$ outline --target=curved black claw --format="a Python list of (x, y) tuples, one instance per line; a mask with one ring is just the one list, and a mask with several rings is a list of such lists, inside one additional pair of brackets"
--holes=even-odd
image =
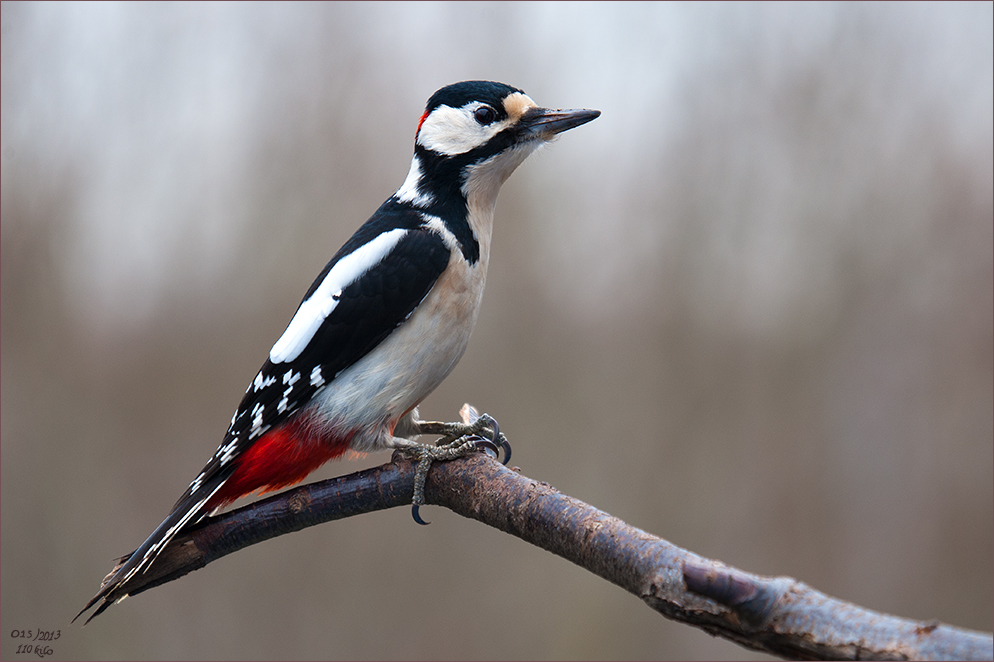
[(500, 450), (499, 446), (490, 440), (482, 438), (479, 438), (479, 440), (474, 442), (476, 447), (489, 455), (491, 452), (494, 459), (499, 458)]
[(504, 451), (504, 457), (502, 463), (505, 465), (507, 465), (511, 458), (512, 453), (510, 444), (503, 436), (500, 441), (500, 446)]
[(420, 516), (419, 511), (419, 505), (412, 505), (412, 515), (415, 522), (421, 525), (428, 525), (431, 523), (423, 520)]
[[(504, 450), (504, 457), (501, 464), (507, 465), (511, 457), (511, 448), (505, 436), (500, 433), (498, 421), (491, 416), (485, 414), (492, 426), (492, 433), (491, 440), (494, 445)], [(499, 451), (497, 455), (499, 459)]]
[[(507, 438), (500, 433), (500, 426), (495, 418), (489, 414), (484, 414), (492, 430), (490, 437), (490, 441), (498, 448), (504, 449), (504, 457), (503, 464), (506, 464), (511, 458), (511, 444), (507, 443)], [(497, 457), (500, 458), (500, 453), (498, 450)]]

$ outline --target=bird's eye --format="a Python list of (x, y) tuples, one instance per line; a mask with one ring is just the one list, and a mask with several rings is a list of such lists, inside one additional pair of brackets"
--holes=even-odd
[(490, 106), (482, 106), (474, 111), (474, 117), (479, 124), (483, 126), (486, 126), (496, 121), (497, 117), (496, 113)]

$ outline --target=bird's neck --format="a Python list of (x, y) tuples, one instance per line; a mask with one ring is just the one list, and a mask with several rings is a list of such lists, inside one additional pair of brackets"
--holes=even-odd
[(515, 169), (538, 147), (539, 143), (531, 142), (506, 150), (482, 161), (472, 162), (472, 153), (444, 158), (422, 148), (417, 148), (407, 178), (393, 198), (399, 202), (441, 219), (460, 244), (464, 257), (473, 265), (479, 260), (485, 270), (488, 261), (496, 202), (501, 186)]
[(479, 205), (474, 194), (472, 205), (463, 189), (458, 170), (451, 172), (453, 164), (449, 161), (437, 159), (415, 153), (407, 179), (391, 200), (417, 211), (426, 217), (440, 219), (447, 230), (456, 240), (465, 259), (472, 265), (488, 258), (493, 216), (493, 201)]

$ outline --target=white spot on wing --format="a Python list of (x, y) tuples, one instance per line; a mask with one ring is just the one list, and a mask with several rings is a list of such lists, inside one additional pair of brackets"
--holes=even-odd
[(283, 377), (283, 383), (288, 384), (288, 388), (283, 393), (283, 397), (279, 402), (277, 406), (277, 413), (283, 413), (288, 407), (288, 397), (293, 390), (295, 383), (300, 380), (302, 373), (291, 370), (285, 373)]
[(252, 424), (252, 430), (253, 432), (257, 430), (262, 426), (263, 420), (264, 405), (260, 403), (256, 403), (252, 411), (252, 415), (253, 419)]
[(304, 350), (320, 326), (337, 305), (341, 292), (386, 257), (408, 231), (403, 229), (394, 229), (380, 235), (339, 260), (328, 273), (322, 282), (309, 298), (302, 303), (284, 333), (271, 349), (270, 361), (275, 364), (291, 361), (297, 358)]
[(220, 464), (223, 466), (230, 462), (232, 458), (238, 442), (238, 438), (234, 438), (227, 444), (219, 448), (217, 455), (220, 455)]
[(201, 472), (189, 486), (189, 490), (191, 494), (197, 491), (200, 487), (205, 476), (205, 472)]
[(257, 374), (254, 380), (253, 385), (255, 392), (257, 392), (270, 385), (275, 383), (275, 377), (272, 376), (264, 377), (262, 372)]
[(321, 372), (321, 366), (315, 366), (311, 373), (310, 378), (310, 384), (314, 386), (319, 387), (323, 386), (325, 382)]

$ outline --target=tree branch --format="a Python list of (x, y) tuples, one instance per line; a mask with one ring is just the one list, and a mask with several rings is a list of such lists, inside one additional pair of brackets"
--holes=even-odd
[[(509, 469), (482, 453), (469, 457), (432, 465), (426, 487), (426, 500), (506, 532), (567, 559), (629, 591), (668, 618), (687, 623), (746, 647), (791, 659), (991, 659), (994, 655), (993, 636), (933, 622), (918, 622), (878, 613), (829, 597), (789, 577), (761, 577), (694, 554)], [(133, 579), (120, 593), (133, 595), (175, 579), (249, 545), (324, 522), (391, 507), (410, 505), (415, 465), (396, 454), (390, 464), (297, 488), (207, 520), (194, 530), (173, 540), (145, 573)]]

